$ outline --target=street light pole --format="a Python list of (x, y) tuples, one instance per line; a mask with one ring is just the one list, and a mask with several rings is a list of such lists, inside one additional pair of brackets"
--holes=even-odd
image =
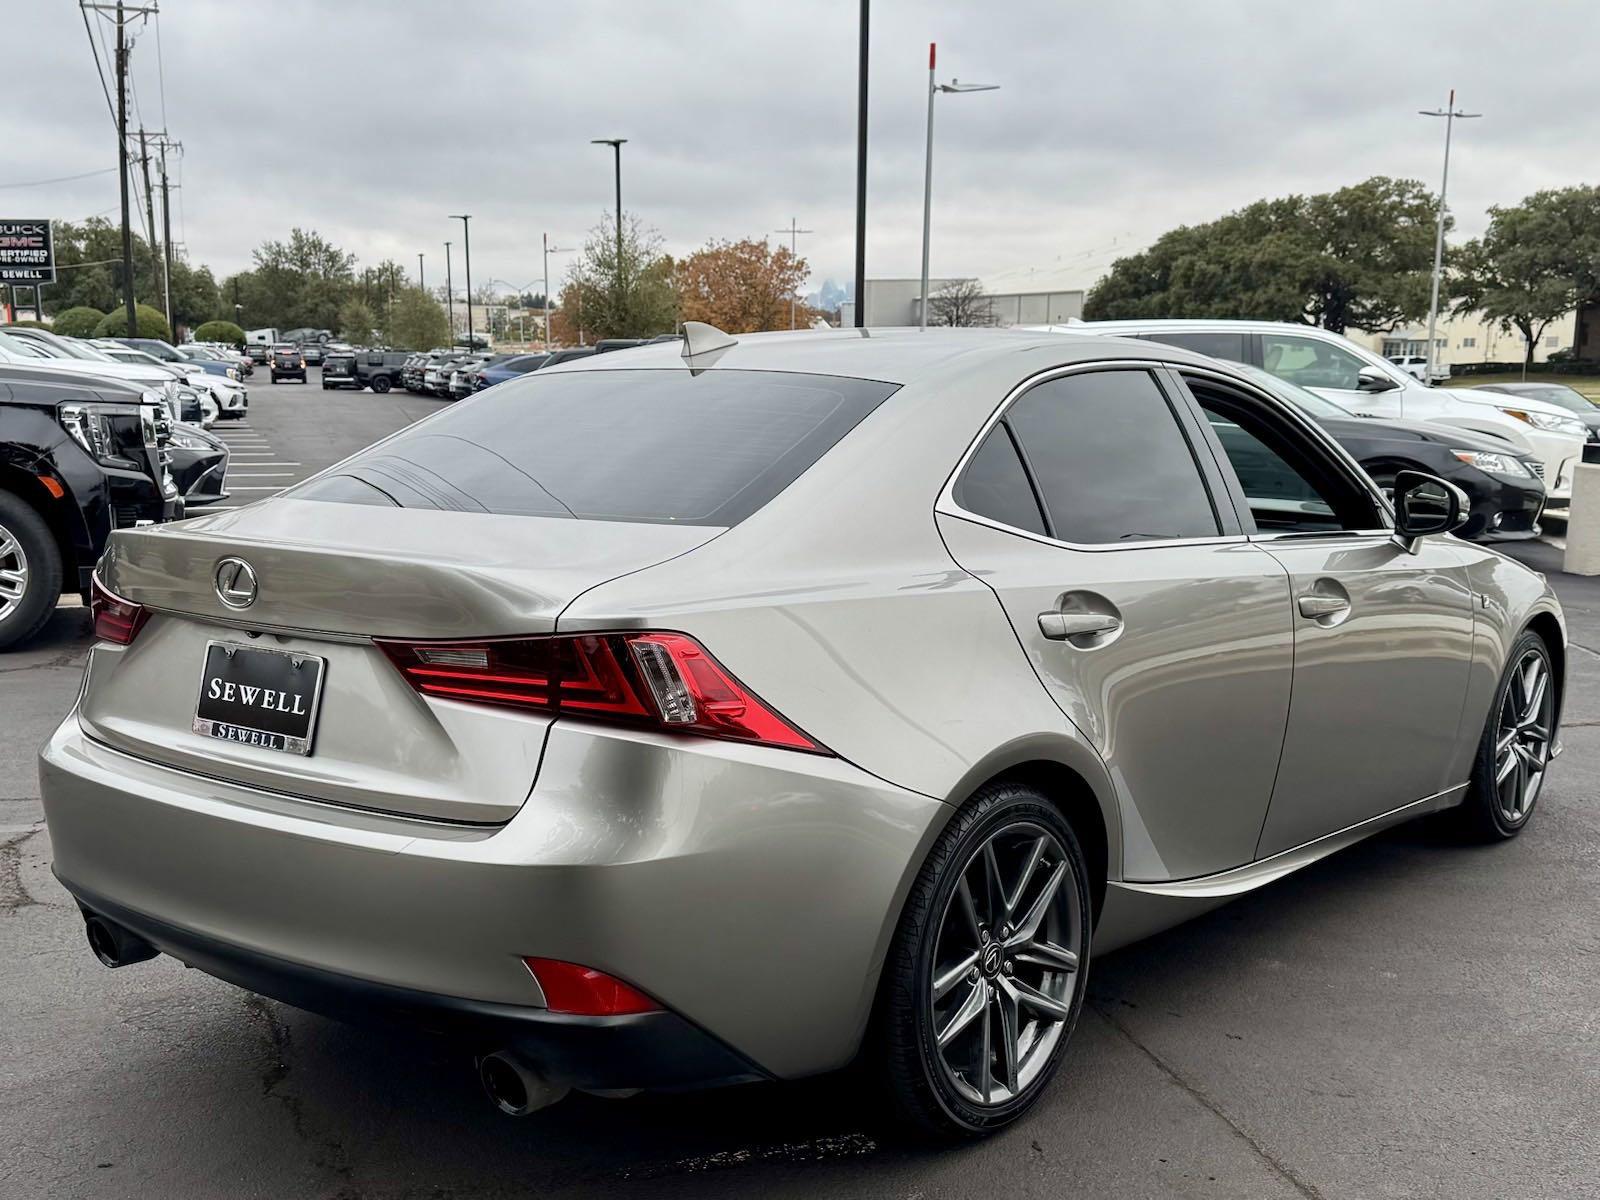
[(1442, 256), (1451, 140), (1454, 119), (1471, 119), (1481, 117), (1482, 113), (1470, 113), (1457, 110), (1455, 106), (1455, 90), (1451, 88), (1447, 108), (1440, 110), (1419, 110), (1419, 115), (1445, 118), (1446, 126), (1443, 169), (1436, 226), (1436, 236), (1427, 333), (1426, 373), (1426, 386), (1433, 386), (1436, 351), (1435, 339), (1442, 266)]
[[(615, 171), (616, 238), (616, 272), (619, 300), (626, 302), (626, 280), (623, 267), (623, 224), (621, 191), (620, 148), (628, 139), (621, 138), (593, 139), (591, 143), (609, 145), (614, 149)], [(619, 315), (625, 304), (619, 304)]]
[(550, 253), (566, 253), (570, 248), (550, 247), (547, 233), (543, 233), (542, 238), (543, 271), (544, 329), (544, 349), (547, 354), (551, 352), (550, 325), (550, 298), (548, 260)]
[(447, 309), (449, 329), (449, 344), (452, 348), (455, 344), (455, 336), (453, 318), (453, 287), (451, 257), (450, 253), (452, 244), (449, 240), (444, 243), (446, 254), (447, 280)]
[(426, 294), (424, 263), (424, 254), (420, 252), (417, 254), (419, 267), (419, 290)]
[(939, 92), (956, 93), (997, 90), (999, 85), (963, 84), (953, 78), (950, 84), (938, 84), (935, 79), (936, 59), (936, 44), (929, 43), (929, 65), (924, 202), (920, 288), (919, 324), (924, 330), (928, 324), (930, 239), (931, 227), (931, 191), (933, 151), (934, 101)]
[(859, 0), (858, 95), (855, 256), (853, 289), (854, 299), (853, 309), (855, 326), (862, 329), (865, 325), (866, 200), (867, 194), (868, 145), (868, 93), (870, 0)]
[(467, 329), (468, 339), (467, 344), (469, 351), (475, 348), (473, 329), (472, 298), (472, 289), (470, 269), (470, 233), (469, 228), (470, 214), (452, 214), (449, 219), (459, 219), (463, 221), (464, 235), (464, 248), (467, 294), (466, 298), (467, 312)]
[[(802, 234), (811, 234), (814, 230), (798, 228), (797, 218), (791, 217), (791, 227), (775, 230), (776, 233), (789, 233), (791, 240), (791, 257), (797, 260), (797, 235)], [(796, 330), (796, 297), (791, 293), (790, 305), (791, 331)]]

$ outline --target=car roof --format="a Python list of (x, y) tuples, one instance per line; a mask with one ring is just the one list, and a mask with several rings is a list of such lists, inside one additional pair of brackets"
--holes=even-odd
[(0, 364), (0, 382), (20, 386), (48, 386), (79, 389), (93, 392), (103, 399), (122, 401), (138, 401), (148, 388), (136, 382), (115, 377), (74, 371), (69, 368), (37, 367), (12, 364)]
[[(976, 367), (984, 360), (1026, 355), (1029, 351), (1045, 351), (1053, 363), (1135, 358), (1181, 361), (1214, 366), (1216, 361), (1172, 346), (1093, 336), (1062, 338), (1059, 332), (1031, 329), (959, 328), (873, 328), (790, 331), (739, 335), (732, 346), (703, 354), (692, 365), (697, 369), (776, 371), (869, 379), (902, 385), (942, 373), (960, 359), (963, 367)], [(597, 354), (570, 365), (561, 362), (540, 370), (620, 370), (685, 368), (682, 341), (634, 347), (625, 354)]]

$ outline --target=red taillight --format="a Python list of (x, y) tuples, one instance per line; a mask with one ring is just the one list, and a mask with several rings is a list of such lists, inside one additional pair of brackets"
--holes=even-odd
[(380, 639), (376, 642), (418, 692), (447, 699), (641, 724), (709, 736), (821, 753), (828, 751), (777, 715), (716, 662), (694, 639), (679, 633), (653, 632), (628, 634), (598, 634), (455, 642), (403, 642)]
[(99, 639), (125, 645), (132, 642), (150, 615), (143, 606), (119, 597), (105, 588), (96, 574), (91, 579), (91, 608), (95, 636)]
[(539, 984), (550, 1012), (589, 1016), (613, 1016), (661, 1011), (661, 1005), (628, 984), (592, 968), (564, 961), (526, 956), (523, 962)]

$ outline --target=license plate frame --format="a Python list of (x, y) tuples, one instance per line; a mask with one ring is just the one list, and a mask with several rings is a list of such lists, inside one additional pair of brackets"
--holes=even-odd
[[(195, 733), (226, 742), (307, 757), (312, 753), (326, 673), (326, 659), (320, 656), (247, 644), (225, 639), (209, 639), (205, 646), (192, 728)], [(254, 681), (241, 685), (236, 678), (228, 678), (228, 668), (253, 662), (262, 667), (270, 659), (282, 660), (289, 665), (282, 682), (295, 683), (295, 674), (312, 667), (315, 673), (308, 687), (269, 687)], [(253, 698), (241, 701), (223, 697), (221, 687), (217, 696), (207, 695), (211, 681), (241, 687), (254, 687), (276, 693), (275, 706), (255, 705)], [(304, 719), (303, 732), (295, 721), (266, 722), (218, 717), (219, 707), (239, 708), (241, 704), (247, 714), (258, 712)], [(280, 705), (292, 698), (297, 702), (294, 709), (284, 709)], [(214, 670), (213, 655), (219, 653), (226, 657)], [(310, 704), (301, 712), (299, 701), (309, 695)], [(284, 728), (262, 727), (276, 723)], [(239, 660), (241, 651), (249, 657)]]

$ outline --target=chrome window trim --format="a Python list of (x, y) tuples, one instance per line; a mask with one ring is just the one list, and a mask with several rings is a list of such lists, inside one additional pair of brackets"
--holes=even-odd
[[(1246, 544), (1249, 540), (1248, 535), (1224, 533), (1195, 538), (1153, 539), (1127, 543), (1074, 543), (1012, 526), (966, 509), (954, 499), (954, 487), (979, 447), (1013, 404), (1035, 386), (1069, 375), (1112, 369), (1137, 369), (1153, 376), (1160, 388), (1159, 371), (1168, 364), (1157, 358), (1130, 358), (1097, 360), (1047, 368), (1026, 378), (1008, 391), (965, 450), (948, 476), (935, 503), (935, 513), (962, 519), (1054, 547), (1083, 552), (1100, 553), (1183, 546)], [(1209, 474), (1192, 444), (1190, 450), (1196, 469), (1214, 511), (1219, 502)], [(1187, 442), (1189, 435), (1175, 411), (1175, 424)], [(1164, 397), (1170, 405), (1175, 400), (1162, 390)], [(1182, 403), (1193, 403), (1186, 397), (1178, 397)]]

